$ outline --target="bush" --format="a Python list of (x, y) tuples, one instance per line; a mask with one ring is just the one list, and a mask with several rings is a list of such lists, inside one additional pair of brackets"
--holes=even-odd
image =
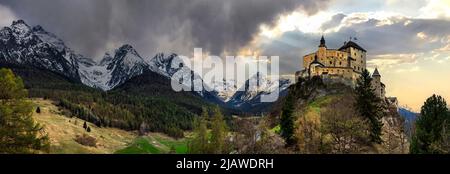
[(96, 147), (97, 141), (95, 138), (86, 134), (81, 135), (83, 136), (78, 135), (76, 136), (75, 141), (80, 144), (85, 146)]

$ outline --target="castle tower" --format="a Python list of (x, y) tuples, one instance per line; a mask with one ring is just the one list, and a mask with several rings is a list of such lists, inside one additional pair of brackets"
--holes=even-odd
[(326, 46), (324, 37), (323, 34), (320, 40), (320, 43), (319, 48), (317, 52), (317, 58), (320, 60), (322, 60), (326, 58), (327, 47)]
[(372, 76), (372, 86), (375, 91), (375, 93), (378, 97), (383, 98), (384, 98), (385, 94), (385, 86), (381, 81), (381, 76), (377, 68), (376, 68), (373, 73)]
[(373, 78), (377, 78), (380, 82), (381, 76), (377, 68), (374, 70), (374, 73), (372, 75)]
[(320, 47), (325, 47), (326, 48), (324, 36), (322, 35), (320, 42), (319, 48)]

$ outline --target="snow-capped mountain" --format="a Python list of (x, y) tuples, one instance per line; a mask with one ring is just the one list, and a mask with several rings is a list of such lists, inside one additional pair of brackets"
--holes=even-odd
[[(186, 63), (179, 57), (175, 54), (171, 54), (165, 55), (164, 53), (160, 53), (152, 58), (146, 59), (146, 63), (149, 65), (149, 69), (152, 71), (162, 75), (172, 80), (184, 79), (182, 83), (185, 86), (191, 87), (191, 90), (196, 94), (200, 96), (206, 100), (212, 102), (219, 104), (224, 104), (224, 101), (217, 96), (217, 92), (211, 90), (212, 88), (207, 85), (203, 80), (201, 76), (193, 71), (190, 67), (186, 66)], [(188, 78), (190, 80), (184, 80)], [(194, 88), (196, 87), (202, 87), (200, 88)]]
[(260, 104), (261, 102), (260, 100), (262, 95), (265, 94), (265, 95), (270, 94), (279, 88), (279, 95), (282, 96), (285, 90), (291, 85), (291, 81), (289, 79), (285, 79), (273, 80), (264, 75), (260, 73), (256, 73), (255, 75), (248, 79), (245, 83), (230, 99), (227, 103), (228, 105), (239, 108), (240, 107), (251, 107)]
[(238, 88), (235, 80), (231, 79), (225, 80), (227, 79), (222, 79), (224, 80), (217, 80), (212, 82), (209, 86), (215, 91), (216, 91), (217, 95), (222, 101), (227, 102), (231, 99), (231, 98), (236, 92)]
[[(273, 92), (277, 87), (282, 91), (288, 87), (290, 82), (286, 80), (272, 81), (265, 77), (257, 75), (247, 81), (243, 87), (239, 88), (234, 80), (220, 80), (213, 82), (208, 85), (204, 82), (201, 76), (188, 67), (184, 61), (175, 54), (166, 54), (160, 53), (151, 58), (141, 57), (137, 51), (130, 45), (126, 44), (113, 51), (107, 52), (99, 62), (76, 53), (65, 45), (63, 41), (51, 33), (46, 31), (40, 26), (31, 27), (22, 20), (18, 20), (13, 22), (11, 26), (0, 29), (0, 65), (16, 65), (39, 68), (54, 72), (69, 78), (76, 82), (80, 82), (88, 86), (105, 90), (110, 90), (143, 73), (148, 70), (159, 74), (169, 79), (182, 79), (183, 85), (189, 86), (194, 89), (194, 93), (208, 101), (220, 104), (227, 104), (233, 107), (240, 107), (246, 104), (255, 105), (262, 94), (267, 94)], [(258, 82), (256, 86), (248, 84), (252, 79)], [(201, 87), (200, 90), (193, 88), (194, 86)]]
[(148, 66), (143, 59), (132, 46), (126, 44), (117, 49), (112, 53), (107, 52), (99, 63), (95, 63), (89, 62), (87, 63), (83, 62), (80, 66), (81, 81), (88, 86), (100, 88), (104, 90), (109, 90), (113, 88), (118, 85), (122, 84), (129, 79), (138, 75), (142, 74), (145, 69), (148, 69)]
[(18, 20), (13, 22), (10, 27), (5, 27), (0, 30), (0, 63), (5, 64), (23, 65), (46, 69), (65, 76), (71, 78), (72, 80), (79, 81), (78, 67), (79, 61), (83, 59), (81, 55), (76, 54), (64, 44), (64, 42), (52, 34), (47, 32), (40, 26), (31, 27), (22, 20)]

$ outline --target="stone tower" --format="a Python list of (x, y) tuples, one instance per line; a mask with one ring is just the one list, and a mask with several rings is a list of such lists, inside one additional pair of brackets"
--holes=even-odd
[(325, 42), (325, 41), (323, 34), (320, 40), (320, 43), (317, 53), (316, 61), (318, 58), (318, 60), (322, 60), (327, 57), (327, 48)]
[(384, 98), (385, 96), (385, 86), (381, 81), (381, 76), (377, 68), (376, 67), (372, 75), (372, 87), (375, 91), (375, 94), (380, 98)]

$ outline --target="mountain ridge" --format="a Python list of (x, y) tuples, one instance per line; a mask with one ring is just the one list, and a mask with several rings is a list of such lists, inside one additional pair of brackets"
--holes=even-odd
[[(192, 92), (210, 102), (231, 107), (239, 108), (239, 106), (248, 102), (253, 103), (247, 106), (257, 105), (256, 99), (262, 94), (273, 92), (273, 82), (261, 78), (257, 81), (271, 84), (262, 84), (258, 83), (258, 88), (255, 92), (250, 89), (238, 90), (242, 88), (231, 82), (216, 83), (211, 87), (203, 81), (202, 77), (187, 66), (177, 54), (170, 54), (158, 53), (152, 57), (142, 57), (130, 44), (125, 44), (110, 52), (106, 52), (101, 60), (97, 62), (89, 58), (77, 53), (65, 45), (65, 43), (55, 35), (47, 31), (41, 26), (38, 25), (31, 27), (22, 20), (12, 21), (12, 25), (4, 28), (0, 30), (0, 64), (11, 64), (23, 66), (31, 66), (42, 69), (46, 69), (69, 78), (73, 81), (82, 83), (87, 86), (100, 89), (104, 91), (109, 91), (135, 77), (141, 75), (148, 70), (152, 71), (166, 77), (168, 80), (190, 78), (191, 81), (183, 81), (183, 85), (194, 86), (203, 86), (202, 90)], [(281, 80), (277, 83), (288, 84), (285, 80)], [(274, 85), (283, 90), (288, 87)], [(269, 88), (260, 88), (260, 86), (265, 86)], [(245, 96), (247, 97), (241, 98), (237, 96)]]

